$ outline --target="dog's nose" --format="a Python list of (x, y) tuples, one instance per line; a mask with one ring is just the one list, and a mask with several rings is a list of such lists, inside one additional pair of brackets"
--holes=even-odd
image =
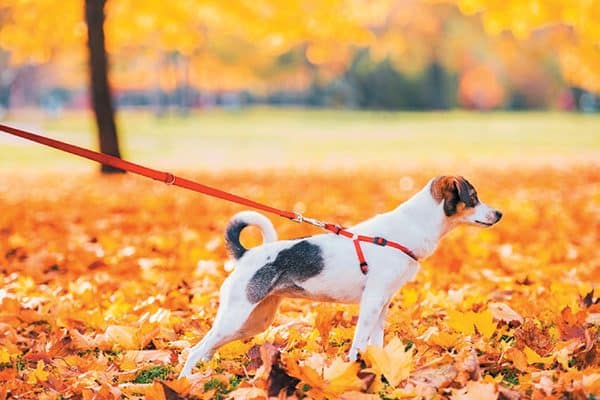
[(501, 219), (503, 214), (502, 213), (502, 212), (496, 210), (495, 213), (497, 220), (498, 222)]

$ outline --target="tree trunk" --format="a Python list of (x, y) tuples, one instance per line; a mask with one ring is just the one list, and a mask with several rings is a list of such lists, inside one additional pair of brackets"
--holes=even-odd
[(434, 110), (443, 110), (448, 108), (448, 104), (446, 100), (446, 72), (441, 64), (436, 59), (426, 68), (427, 102), (427, 107)]
[[(108, 81), (108, 63), (105, 45), (104, 28), (104, 6), (107, 0), (85, 0), (85, 17), (87, 26), (89, 57), (90, 78), (91, 98), (99, 137), (100, 151), (113, 156), (120, 157), (119, 147), (110, 88)], [(100, 170), (104, 173), (116, 173), (125, 171), (106, 165), (102, 165)]]

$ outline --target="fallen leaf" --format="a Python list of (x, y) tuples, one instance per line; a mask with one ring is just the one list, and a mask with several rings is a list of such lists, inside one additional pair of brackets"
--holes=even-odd
[(516, 346), (521, 350), (527, 347), (534, 349), (541, 354), (548, 354), (554, 346), (554, 344), (551, 336), (547, 329), (543, 329), (537, 326), (535, 322), (531, 319), (526, 319), (522, 325), (515, 330), (514, 334)]
[(505, 303), (488, 303), (488, 308), (491, 312), (494, 320), (498, 321), (502, 321), (508, 323), (515, 321), (522, 325), (524, 320), (522, 316)]
[(492, 383), (481, 383), (473, 381), (469, 381), (465, 387), (461, 389), (457, 389), (452, 392), (451, 399), (454, 400), (497, 400), (499, 395), (497, 385)]
[(490, 310), (488, 310), (481, 312), (463, 312), (450, 310), (448, 313), (448, 325), (455, 330), (466, 335), (472, 335), (475, 333), (475, 329), (486, 338), (490, 338), (496, 330), (497, 324), (493, 320), (492, 314)]
[(455, 380), (461, 385), (465, 385), (467, 381), (471, 380), (475, 380), (479, 379), (480, 371), (479, 363), (479, 359), (475, 350), (473, 347), (467, 347), (463, 348), (455, 358), (454, 366), (458, 372), (457, 376)]
[(528, 360), (526, 356), (523, 352), (516, 348), (512, 347), (505, 352), (505, 356), (508, 360), (512, 361), (514, 366), (521, 371), (526, 372), (528, 364)]
[(328, 397), (335, 396), (348, 391), (359, 390), (363, 387), (363, 381), (357, 376), (360, 366), (358, 363), (344, 361), (340, 358), (336, 358), (327, 366), (324, 359), (319, 357), (313, 357), (310, 363), (303, 361), (298, 361), (288, 358), (285, 362), (287, 373), (301, 381), (298, 386), (302, 387), (303, 384), (308, 385), (308, 394), (317, 399), (323, 399)]
[(6, 348), (0, 348), (0, 364), (6, 364), (11, 362), (10, 354)]
[(105, 333), (98, 338), (96, 338), (99, 347), (111, 349), (137, 349), (140, 347), (137, 335), (137, 331), (134, 327), (126, 326), (112, 325), (107, 327)]
[(413, 350), (406, 350), (406, 345), (398, 338), (393, 338), (383, 349), (376, 346), (368, 346), (365, 352), (361, 356), (368, 366), (378, 375), (383, 375), (392, 387), (396, 387), (403, 380), (409, 377), (413, 362)]
[(561, 334), (561, 338), (564, 340), (575, 338), (583, 338), (585, 330), (583, 325), (585, 324), (587, 315), (587, 310), (581, 310), (574, 314), (569, 306), (567, 306), (561, 311), (560, 318), (557, 319), (557, 325)]
[(418, 386), (429, 386), (435, 389), (447, 387), (451, 384), (458, 374), (457, 370), (453, 365), (444, 365), (434, 368), (426, 368), (417, 370), (411, 375), (410, 380), (413, 383)]
[(266, 399), (268, 396), (266, 390), (255, 387), (249, 387), (247, 388), (240, 388), (236, 389), (228, 394), (226, 398), (234, 400), (259, 400)]
[(41, 360), (37, 362), (37, 365), (35, 369), (31, 371), (28, 375), (27, 382), (31, 384), (35, 384), (39, 382), (45, 382), (48, 380), (49, 372), (45, 371), (45, 363)]
[(254, 345), (250, 342), (244, 343), (243, 341), (237, 340), (224, 345), (218, 350), (220, 358), (236, 358), (243, 357), (250, 349)]
[(381, 398), (379, 395), (359, 392), (355, 391), (350, 391), (345, 393), (344, 393), (338, 398), (341, 400), (380, 400)]
[(600, 373), (596, 372), (594, 372), (587, 374), (583, 375), (582, 380), (582, 385), (585, 391), (591, 395), (595, 394), (600, 393)]
[(356, 375), (360, 369), (360, 365), (355, 362), (348, 362), (336, 357), (330, 365), (325, 367), (323, 375), (324, 379), (329, 383), (327, 390), (336, 393), (341, 393), (349, 391), (362, 389), (363, 381)]
[(548, 364), (554, 361), (554, 357), (552, 355), (544, 357), (540, 356), (536, 351), (527, 346), (525, 346), (524, 351), (527, 361), (530, 364), (534, 364), (539, 363), (544, 364)]

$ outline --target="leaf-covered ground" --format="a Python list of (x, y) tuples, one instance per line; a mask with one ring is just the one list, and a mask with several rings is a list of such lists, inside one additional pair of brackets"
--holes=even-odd
[[(445, 398), (459, 399), (532, 398), (592, 399), (600, 393), (600, 249), (600, 175), (592, 165), (563, 168), (537, 168), (481, 169), (467, 177), (477, 188), (482, 200), (504, 211), (504, 219), (492, 229), (459, 228), (443, 240), (434, 256), (423, 262), (421, 272), (393, 298), (385, 331), (385, 349), (369, 348), (359, 364), (345, 361), (358, 311), (358, 307), (293, 300), (284, 301), (272, 328), (250, 341), (228, 344), (208, 363), (198, 365), (193, 379), (176, 379), (189, 348), (209, 330), (218, 305), (218, 289), (230, 267), (222, 238), (225, 223), (240, 207), (133, 176), (102, 177), (83, 174), (2, 174), (0, 185), (0, 398), (95, 398), (204, 399), (285, 397), (362, 399)], [(432, 176), (444, 171), (411, 170), (312, 173), (272, 172), (184, 175), (283, 208), (305, 211), (306, 215), (348, 225), (393, 207), (410, 196)], [(273, 217), (281, 238), (317, 233), (314, 229)], [(256, 232), (245, 232), (246, 243), (257, 243)]]

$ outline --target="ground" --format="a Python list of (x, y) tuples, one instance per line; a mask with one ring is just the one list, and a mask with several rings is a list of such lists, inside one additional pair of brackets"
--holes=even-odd
[[(218, 288), (232, 267), (222, 242), (223, 229), (230, 216), (242, 207), (131, 175), (99, 177), (96, 165), (0, 135), (0, 303), (0, 399), (7, 398), (199, 398), (259, 398), (284, 392), (296, 397), (361, 399), (398, 398), (592, 398), (600, 392), (600, 306), (599, 301), (600, 251), (597, 246), (600, 223), (600, 117), (568, 114), (370, 113), (331, 111), (254, 111), (204, 113), (183, 119), (158, 120), (148, 114), (126, 113), (121, 116), (124, 151), (129, 159), (161, 168), (280, 208), (303, 211), (306, 215), (347, 225), (395, 207), (437, 174), (463, 174), (475, 185), (482, 200), (504, 212), (502, 222), (490, 229), (463, 227), (447, 235), (432, 258), (424, 261), (416, 280), (399, 291), (392, 302), (385, 331), (386, 348), (369, 348), (359, 364), (345, 361), (358, 311), (357, 307), (290, 300), (284, 302), (272, 328), (252, 340), (228, 344), (210, 362), (201, 364), (191, 380), (176, 380), (188, 348), (208, 331), (218, 305)], [(15, 115), (12, 121), (88, 147), (94, 144), (86, 115), (75, 114), (51, 121)], [(317, 233), (316, 229), (272, 217), (281, 239)], [(242, 235), (247, 244), (258, 243), (256, 231)]]

